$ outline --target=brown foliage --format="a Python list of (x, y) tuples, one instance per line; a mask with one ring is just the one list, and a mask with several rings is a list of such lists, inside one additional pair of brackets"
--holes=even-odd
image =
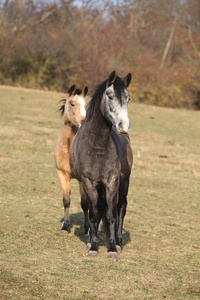
[(129, 72), (133, 73), (134, 79), (130, 89), (132, 99), (135, 101), (164, 106), (193, 108), (196, 102), (196, 108), (200, 108), (200, 71), (200, 5), (198, 0), (186, 1), (172, 0), (166, 1), (162, 0), (158, 1), (144, 0), (116, 1), (115, 5), (111, 5), (109, 1), (103, 6), (95, 1), (79, 1), (82, 5), (77, 6), (75, 1), (63, 1), (54, 3), (15, 0), (6, 2), (0, 11), (0, 83), (5, 84), (20, 85), (28, 87), (65, 91), (74, 83), (80, 86), (88, 85), (91, 93), (97, 84), (106, 78), (111, 71), (115, 70), (122, 76)]

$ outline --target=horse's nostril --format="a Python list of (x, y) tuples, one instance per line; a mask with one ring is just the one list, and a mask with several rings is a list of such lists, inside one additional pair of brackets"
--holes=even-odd
[(116, 127), (117, 131), (121, 134), (126, 134), (130, 128), (130, 121), (124, 122), (123, 120), (119, 122)]
[(120, 129), (122, 129), (122, 122), (119, 122), (118, 127)]

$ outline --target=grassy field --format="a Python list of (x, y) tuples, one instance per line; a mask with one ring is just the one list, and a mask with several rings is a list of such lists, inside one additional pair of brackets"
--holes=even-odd
[(53, 152), (61, 127), (61, 120), (55, 112), (57, 108), (57, 102), (63, 98), (62, 94), (6, 87), (0, 87), (1, 124), (0, 169), (0, 239), (1, 243), (0, 256), (0, 299), (200, 299), (200, 112), (161, 108), (130, 103), (129, 111), (132, 127), (130, 134), (134, 156), (134, 164), (131, 177), (125, 226), (127, 232), (124, 236), (123, 247), (119, 260), (111, 260), (107, 258), (107, 244), (104, 240), (102, 233), (99, 237), (99, 256), (95, 258), (87, 258), (86, 243), (83, 237), (83, 219), (77, 182), (72, 180), (71, 227), (70, 235), (61, 235), (60, 232), (63, 215), (62, 194), (53, 158)]

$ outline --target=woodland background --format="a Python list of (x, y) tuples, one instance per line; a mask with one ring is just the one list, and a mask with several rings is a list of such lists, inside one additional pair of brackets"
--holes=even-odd
[(0, 0), (0, 84), (20, 86), (66, 92), (70, 85), (75, 84), (81, 88), (88, 84), (90, 95), (94, 90), (96, 85), (105, 80), (111, 71), (116, 70), (120, 76), (124, 76), (130, 71), (133, 75), (133, 82), (129, 89), (133, 101), (156, 105), (172, 107), (179, 107), (191, 109), (200, 109), (200, 0), (136, 0), (104, 1), (84, 0), (80, 1), (66, 0), (51, 1), (21, 0)]

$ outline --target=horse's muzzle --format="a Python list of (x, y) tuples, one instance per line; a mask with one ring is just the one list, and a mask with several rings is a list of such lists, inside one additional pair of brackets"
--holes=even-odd
[(131, 124), (129, 120), (128, 123), (119, 122), (116, 127), (117, 130), (119, 134), (127, 134), (131, 127)]

